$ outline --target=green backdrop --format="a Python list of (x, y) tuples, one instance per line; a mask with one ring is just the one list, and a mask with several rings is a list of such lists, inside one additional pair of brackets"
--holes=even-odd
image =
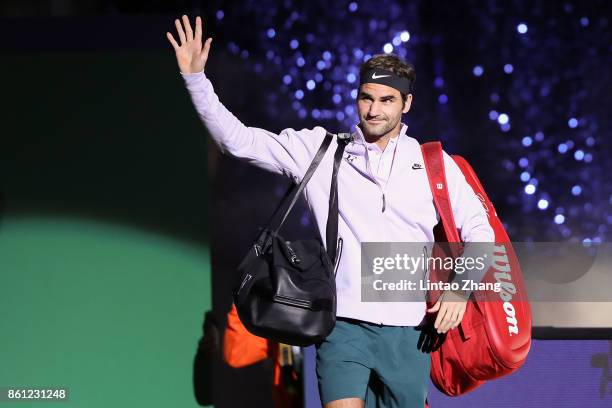
[[(0, 386), (38, 387), (59, 386), (69, 388), (70, 400), (53, 406), (91, 407), (195, 407), (191, 373), (205, 311), (211, 308), (207, 162), (206, 135), (194, 113), (170, 52), (90, 53), (4, 54), (0, 59), (3, 96), (2, 101), (3, 125), (0, 137), (0, 196), (3, 202), (0, 229)], [(0, 407), (50, 405), (35, 403), (0, 403)]]

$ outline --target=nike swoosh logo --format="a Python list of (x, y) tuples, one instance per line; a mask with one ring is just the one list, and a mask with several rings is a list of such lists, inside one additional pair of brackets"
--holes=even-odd
[(422, 165), (421, 165), (417, 163), (416, 163), (412, 165), (412, 169), (423, 169)]
[(376, 73), (373, 73), (371, 78), (374, 79), (382, 78), (384, 77), (388, 77), (392, 75), (376, 75)]

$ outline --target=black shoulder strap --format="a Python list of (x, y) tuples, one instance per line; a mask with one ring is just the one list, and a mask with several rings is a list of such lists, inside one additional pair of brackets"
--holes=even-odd
[(350, 135), (342, 133), (338, 135), (338, 145), (334, 155), (334, 160), (329, 198), (329, 204), (328, 217), (326, 227), (326, 245), (328, 256), (334, 265), (336, 261), (336, 256), (338, 236), (338, 219), (339, 215), (338, 200), (337, 175), (345, 147), (350, 139)]
[[(338, 230), (338, 207), (337, 176), (344, 149), (350, 138), (350, 134), (342, 133), (337, 136), (338, 144), (334, 157), (334, 163), (332, 174), (327, 225), (326, 232), (326, 240), (327, 252), (333, 264), (335, 260), (336, 245)], [(281, 209), (289, 203), (284, 213), (278, 226), (274, 230), (274, 234), (278, 233), (310, 179), (323, 158), (334, 136), (333, 134), (327, 132), (325, 137), (313, 159), (300, 183), (296, 185), (292, 185), (286, 193), (264, 228), (269, 229), (270, 225)]]

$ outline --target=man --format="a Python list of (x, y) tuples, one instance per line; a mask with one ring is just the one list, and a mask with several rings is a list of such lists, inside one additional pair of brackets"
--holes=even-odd
[[(446, 291), (428, 311), (424, 302), (361, 302), (360, 242), (434, 242), (433, 229), (439, 219), (433, 203), (419, 142), (405, 134), (408, 127), (401, 123), (401, 115), (409, 111), (413, 97), (411, 91), (415, 81), (415, 68), (393, 55), (379, 55), (365, 62), (360, 69), (360, 83), (357, 105), (360, 121), (353, 135), (355, 140), (347, 145), (338, 175), (339, 215), (338, 235), (344, 242), (337, 269), (337, 324), (329, 337), (317, 346), (317, 372), (322, 402), (326, 408), (377, 406), (390, 407), (423, 407), (426, 399), (429, 371), (429, 356), (417, 349), (419, 332), (415, 330), (427, 312), (437, 313), (434, 326), (440, 334), (456, 328), (461, 321), (466, 308), (466, 299)], [(202, 22), (198, 16), (194, 32), (186, 15), (175, 21), (180, 44), (168, 32), (167, 37), (175, 50), (178, 65), (199, 116), (222, 151), (265, 169), (288, 176), (297, 181), (301, 179), (326, 134), (322, 127), (301, 130), (285, 129), (278, 134), (262, 129), (245, 126), (221, 104), (204, 72), (212, 40), (208, 39), (202, 45)], [(491, 242), (493, 233), (479, 200), (450, 156), (444, 153), (448, 187), (456, 223), (465, 242)], [(306, 187), (306, 195), (323, 238), (325, 233), (335, 140)]]

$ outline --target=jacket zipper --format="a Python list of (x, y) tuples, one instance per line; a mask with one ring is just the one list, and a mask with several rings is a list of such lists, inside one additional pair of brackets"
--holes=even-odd
[[(381, 213), (385, 213), (386, 205), (385, 188), (381, 185), (373, 174), (371, 169), (369, 157), (369, 153), (365, 153), (367, 154), (367, 161), (366, 166), (369, 174), (372, 180), (376, 183), (379, 188), (381, 192), (381, 196), (382, 204)], [(399, 137), (398, 135), (395, 144), (389, 172), (387, 179), (386, 184), (388, 184), (391, 174), (395, 158), (395, 155), (397, 151), (397, 146), (399, 143)]]
[(382, 206), (381, 211), (383, 214), (386, 208), (385, 192), (382, 186), (375, 177), (372, 172), (371, 165), (370, 167), (369, 153), (367, 153), (366, 167), (371, 179), (372, 179), (379, 188), (381, 192), (382, 202)]

